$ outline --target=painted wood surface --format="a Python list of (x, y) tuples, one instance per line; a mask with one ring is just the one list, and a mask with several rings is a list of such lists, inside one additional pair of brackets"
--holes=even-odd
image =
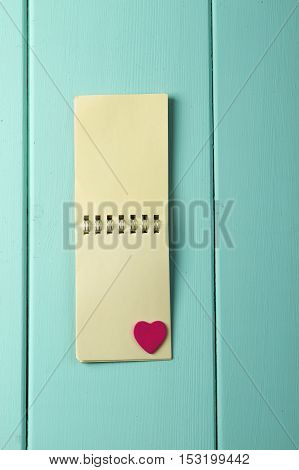
[(217, 326), (218, 418), (219, 447), (232, 449), (257, 448), (293, 449), (299, 446), (299, 388), (298, 384), (299, 304), (299, 253), (298, 236), (299, 164), (298, 155), (299, 143), (298, 124), (299, 118), (298, 85), (299, 10), (297, 1), (289, 0), (282, 2), (274, 0), (261, 1), (219, 0), (213, 2), (214, 93), (215, 153), (216, 198), (223, 204), (230, 199), (236, 201), (228, 224), (235, 247), (230, 250), (221, 237), (216, 259)]
[[(141, 1), (137, 0), (89, 1), (29, 1), (29, 31), (31, 48), (29, 61), (30, 131), (30, 300), (29, 323), (29, 406), (28, 441), (30, 449), (51, 448), (147, 449), (215, 448), (214, 330), (213, 325), (213, 260), (211, 243), (196, 252), (187, 241), (181, 250), (172, 250), (172, 306), (174, 358), (171, 362), (147, 363), (80, 364), (76, 361), (74, 347), (75, 326), (74, 251), (63, 249), (63, 204), (73, 200), (74, 167), (73, 162), (73, 99), (75, 95), (90, 94), (166, 92), (170, 95), (170, 173), (172, 196), (187, 204), (198, 198), (210, 204), (212, 196), (212, 162), (210, 144), (203, 146), (211, 133), (211, 80), (210, 5), (208, 1)], [(205, 227), (211, 236), (211, 219), (207, 216), (195, 233), (196, 239), (200, 238)], [(177, 220), (174, 224), (177, 235), (184, 232)], [(190, 164), (200, 151), (200, 156), (183, 179)]]
[(26, 12), (24, 6), (25, 2), (11, 0), (0, 2), (0, 57), (1, 63), (0, 86), (0, 172), (1, 176), (0, 195), (1, 228), (0, 243), (0, 282), (1, 286), (0, 305), (1, 338), (0, 345), (0, 447), (7, 449), (24, 449), (26, 424), (25, 414), (26, 392), (26, 232), (26, 110), (26, 46), (21, 35), (26, 35)]

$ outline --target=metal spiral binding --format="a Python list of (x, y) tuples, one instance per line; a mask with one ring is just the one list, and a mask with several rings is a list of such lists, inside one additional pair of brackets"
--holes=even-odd
[(101, 216), (97, 215), (95, 217), (95, 233), (97, 234), (101, 233), (102, 229), (102, 225)]
[(125, 220), (123, 215), (120, 215), (119, 218), (119, 233), (124, 233), (125, 231)]
[[(131, 234), (137, 233), (140, 228), (143, 234), (149, 233), (151, 226), (153, 229), (153, 233), (160, 233), (161, 223), (159, 215), (154, 215), (153, 222), (151, 225), (148, 215), (142, 215), (142, 220), (139, 222), (135, 215), (131, 215), (127, 223), (123, 215), (118, 215), (118, 224), (115, 223), (112, 215), (107, 215), (106, 226), (106, 234), (112, 234), (117, 225), (118, 234), (124, 234), (126, 230), (126, 226), (128, 225)], [(100, 215), (96, 215), (95, 217), (93, 226), (95, 234), (101, 234), (103, 231), (103, 221)], [(85, 215), (83, 219), (83, 234), (89, 234), (92, 228), (92, 224), (89, 218), (89, 215)]]
[(142, 233), (147, 233), (149, 228), (148, 216), (146, 215), (142, 215)]
[(160, 231), (160, 220), (158, 215), (154, 215), (154, 233), (159, 233)]
[(90, 233), (91, 225), (88, 214), (87, 216), (84, 216), (83, 225), (83, 232), (84, 234), (88, 234)]
[(108, 214), (107, 219), (107, 234), (112, 234), (114, 226), (113, 220), (111, 215), (110, 217)]
[(136, 233), (138, 227), (138, 223), (135, 215), (131, 215), (130, 218), (130, 232), (132, 233)]

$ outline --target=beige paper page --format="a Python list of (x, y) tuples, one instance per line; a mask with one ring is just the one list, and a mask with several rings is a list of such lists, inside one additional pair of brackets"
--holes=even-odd
[[(77, 329), (76, 350), (78, 361), (126, 361), (171, 359), (171, 339), (168, 236), (168, 97), (164, 94), (145, 95), (79, 96), (75, 98), (75, 185), (77, 246), (76, 251), (76, 325)], [(135, 324), (141, 321), (150, 322), (161, 321), (167, 326), (167, 336), (155, 353), (149, 354), (137, 342), (133, 333)], [(111, 226), (107, 218), (112, 216), (112, 233), (107, 233)], [(119, 233), (119, 227), (124, 228), (124, 233)], [(132, 225), (137, 231), (131, 234)], [(84, 217), (88, 216), (89, 221), (83, 222)], [(83, 234), (84, 227), (90, 232)], [(123, 223), (118, 219), (123, 216)], [(95, 216), (100, 217), (96, 223)], [(133, 215), (135, 222), (130, 221)]]

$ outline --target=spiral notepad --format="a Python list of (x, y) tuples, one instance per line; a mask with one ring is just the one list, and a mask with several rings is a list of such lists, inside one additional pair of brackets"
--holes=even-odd
[(75, 98), (75, 185), (76, 249), (76, 352), (78, 360), (83, 362), (156, 360), (171, 359), (171, 334), (169, 280), (168, 223), (168, 98), (165, 94), (142, 95), (80, 96)]

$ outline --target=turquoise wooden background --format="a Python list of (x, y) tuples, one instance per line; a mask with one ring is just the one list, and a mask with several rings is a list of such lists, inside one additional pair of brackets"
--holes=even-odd
[(214, 45), (214, 100), (215, 150), (215, 198), (224, 201), (232, 199), (236, 202), (230, 224), (235, 246), (235, 250), (227, 250), (222, 243), (216, 253), (217, 341), (218, 439), (220, 448), (299, 448), (299, 305), (299, 217), (297, 207), (299, 199), (299, 162), (298, 158), (299, 140), (298, 128), (299, 114), (298, 74), (299, 10), (297, 1), (223, 1), (214, 1), (213, 17)]
[[(0, 434), (2, 448), (49, 448), (130, 449), (299, 448), (298, 322), (299, 279), (298, 220), (298, 89), (298, 2), (273, 0), (117, 0), (11, 1), (0, 1), (1, 40), (0, 51), (6, 74), (1, 75), (0, 139), (2, 184), (0, 188), (3, 226), (0, 253), (0, 278), (2, 282), (0, 313), (2, 322), (0, 372), (3, 385), (0, 390), (1, 415)], [(79, 94), (142, 93), (167, 92), (170, 96), (170, 196), (187, 204), (198, 199), (210, 204), (210, 217), (196, 219), (195, 236), (199, 240), (206, 228), (210, 237), (209, 245), (196, 251), (189, 246), (171, 252), (172, 301), (174, 358), (170, 363), (78, 364), (74, 351), (74, 252), (63, 249), (62, 203), (73, 200), (73, 97)], [(235, 201), (228, 223), (234, 247), (228, 247), (217, 227), (229, 199)], [(182, 234), (183, 228), (175, 223), (175, 231)]]
[(0, 58), (1, 62), (0, 85), (0, 173), (1, 177), (0, 192), (0, 207), (2, 228), (0, 238), (0, 280), (1, 284), (0, 305), (0, 422), (0, 436), (1, 446), (8, 449), (23, 448), (26, 444), (26, 416), (25, 412), (26, 402), (26, 290), (27, 276), (26, 272), (27, 246), (27, 219), (26, 215), (27, 203), (27, 151), (27, 93), (26, 78), (27, 48), (22, 36), (26, 34), (26, 8), (17, 0), (11, 0), (0, 4)]

